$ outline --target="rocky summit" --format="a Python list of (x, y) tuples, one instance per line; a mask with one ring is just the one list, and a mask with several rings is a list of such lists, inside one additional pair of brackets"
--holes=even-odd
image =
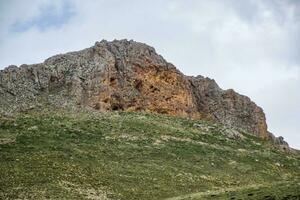
[(142, 43), (124, 40), (108, 42), (103, 40), (84, 50), (54, 56), (39, 64), (15, 66), (10, 66), (0, 72), (0, 199), (78, 199), (111, 200), (217, 200), (234, 199), (257, 200), (300, 200), (300, 152), (289, 147), (282, 137), (277, 137), (268, 132), (264, 111), (247, 97), (237, 93), (233, 90), (222, 90), (214, 80), (201, 76), (194, 77), (184, 75), (155, 51), (152, 47)]
[(288, 145), (282, 137), (276, 138), (273, 134), (268, 132), (265, 115), (262, 109), (247, 97), (239, 94), (232, 89), (222, 90), (213, 79), (200, 76), (187, 76), (180, 72), (175, 66), (168, 62), (151, 47), (145, 44), (129, 40), (115, 40), (111, 42), (103, 40), (91, 47), (80, 51), (57, 55), (47, 59), (43, 63), (30, 65), (23, 64), (19, 67), (11, 65), (0, 72), (0, 114), (5, 116), (43, 106), (47, 104), (58, 107), (84, 107), (91, 108), (101, 111), (111, 111), (115, 110), (130, 111), (140, 111), (178, 116), (194, 119), (205, 119), (220, 123), (232, 129), (245, 131), (267, 140), (272, 140), (283, 149), (288, 150)]

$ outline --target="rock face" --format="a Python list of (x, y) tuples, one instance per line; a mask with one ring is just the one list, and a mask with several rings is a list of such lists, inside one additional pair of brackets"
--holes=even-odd
[(154, 49), (142, 43), (124, 40), (108, 42), (104, 40), (100, 42), (96, 42), (94, 46), (80, 51), (57, 55), (48, 59), (44, 63), (32, 65), (10, 66), (0, 72), (0, 114), (8, 114), (31, 108), (40, 105), (48, 104), (58, 106), (87, 106), (99, 110), (110, 110), (143, 111), (188, 117), (198, 119), (203, 118), (217, 121), (235, 129), (241, 129), (264, 138), (272, 138), (268, 132), (265, 117), (263, 110), (254, 103), (247, 97), (230, 90), (221, 90), (214, 80), (200, 76), (194, 77), (187, 77), (156, 53)]
[(249, 132), (254, 133), (263, 138), (269, 138), (265, 116), (263, 110), (259, 107), (247, 97), (239, 94), (232, 90), (233, 89), (225, 90), (220, 89), (216, 82), (214, 80), (200, 76), (195, 77), (188, 77), (196, 101), (195, 103), (199, 113), (203, 113), (205, 118), (220, 122), (230, 127), (241, 128)]

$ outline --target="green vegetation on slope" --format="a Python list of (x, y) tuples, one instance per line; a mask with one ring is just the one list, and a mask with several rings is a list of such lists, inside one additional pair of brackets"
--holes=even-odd
[(59, 111), (53, 112), (22, 114), (10, 118), (0, 117), (0, 199), (129, 199), (202, 199), (295, 199), (300, 198), (300, 156), (280, 152), (269, 143), (246, 133), (242, 134), (241, 139), (232, 139), (226, 136), (227, 129), (223, 126), (205, 121), (196, 121), (180, 118), (161, 115), (154, 115), (139, 113), (95, 113), (91, 114), (85, 113), (74, 114)]

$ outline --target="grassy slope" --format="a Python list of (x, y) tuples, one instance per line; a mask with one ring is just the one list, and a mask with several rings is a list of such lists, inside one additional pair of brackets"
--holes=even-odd
[[(168, 116), (130, 113), (118, 113), (89, 115), (85, 113), (77, 114), (65, 114), (60, 111), (46, 114), (31, 113), (12, 118), (0, 118), (0, 199), (14, 199), (18, 198), (41, 199), (161, 199), (169, 198), (178, 199), (282, 199), (300, 199), (300, 159), (299, 155), (285, 154), (274, 149), (271, 144), (245, 133), (243, 140), (235, 140), (228, 138), (224, 135), (224, 127), (204, 121), (195, 121)], [(193, 128), (194, 123), (202, 124), (204, 128)]]

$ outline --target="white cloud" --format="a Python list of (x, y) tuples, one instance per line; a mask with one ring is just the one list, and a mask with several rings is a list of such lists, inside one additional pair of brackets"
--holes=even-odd
[[(281, 134), (295, 147), (300, 148), (300, 141), (299, 136), (300, 124), (299, 109), (297, 105), (300, 100), (300, 93), (296, 91), (300, 85), (300, 37), (300, 2), (291, 0), (284, 1), (276, 0), (265, 1), (255, 0), (246, 1), (224, 0), (213, 0), (209, 1), (199, 0), (138, 1), (104, 0), (97, 1), (87, 0), (65, 1), (35, 0), (21, 1), (15, 0), (5, 4), (0, 2), (1, 19), (0, 42), (0, 68), (12, 64), (32, 63), (41, 62), (48, 57), (58, 53), (82, 49), (92, 45), (95, 41), (103, 39), (127, 38), (147, 43), (155, 47), (159, 53), (185, 73), (191, 75), (200, 74), (214, 78), (224, 88), (232, 88), (251, 97), (255, 102), (263, 107), (266, 113), (270, 129), (276, 134)], [(23, 32), (12, 33), (11, 28), (16, 22), (29, 21), (39, 16), (43, 6), (53, 4), (59, 9), (66, 2), (71, 3), (76, 14), (63, 25), (50, 27), (45, 30), (41, 30), (34, 26)]]

